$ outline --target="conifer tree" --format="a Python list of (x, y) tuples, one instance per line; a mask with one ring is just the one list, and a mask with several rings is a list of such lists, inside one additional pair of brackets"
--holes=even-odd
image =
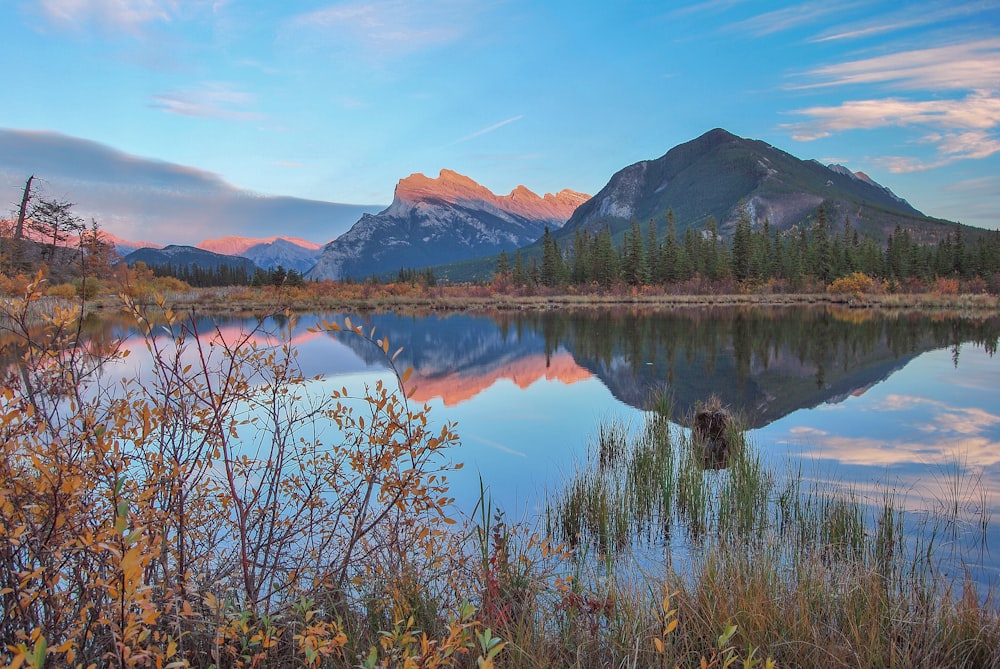
[(750, 277), (751, 239), (752, 231), (750, 217), (745, 205), (741, 203), (732, 243), (732, 252), (731, 256), (733, 277), (738, 281), (747, 281)]
[(494, 277), (502, 279), (510, 275), (510, 265), (508, 257), (505, 250), (501, 250), (497, 263)]
[(592, 242), (588, 233), (578, 228), (575, 232), (572, 248), (572, 253), (570, 277), (571, 282), (578, 285), (588, 284), (591, 279), (590, 269), (591, 265), (591, 248)]
[(662, 250), (659, 256), (659, 266), (658, 277), (660, 282), (669, 284), (680, 280), (684, 274), (683, 261), (681, 257), (681, 252), (676, 235), (674, 215), (672, 208), (666, 213), (667, 227)]

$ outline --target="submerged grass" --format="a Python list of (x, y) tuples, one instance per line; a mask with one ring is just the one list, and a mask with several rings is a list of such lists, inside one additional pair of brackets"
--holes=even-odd
[[(576, 657), (566, 666), (698, 666), (701, 656), (724, 666), (726, 658), (747, 661), (770, 656), (782, 667), (1000, 667), (1000, 613), (991, 588), (975, 581), (950, 536), (965, 500), (986, 500), (954, 472), (946, 471), (944, 500), (934, 513), (907, 514), (897, 491), (887, 488), (872, 498), (854, 489), (838, 490), (804, 479), (801, 467), (776, 475), (745, 438), (738, 419), (732, 422), (726, 466), (714, 469), (696, 432), (670, 422), (669, 402), (660, 401), (642, 426), (632, 429), (614, 422), (601, 429), (589, 461), (560, 493), (549, 498), (546, 516), (549, 535), (571, 546), (576, 566), (572, 583), (576, 593), (614, 604), (613, 610), (592, 611), (585, 647), (594, 653)], [(674, 610), (675, 626), (663, 625), (664, 593)], [(989, 524), (985, 510), (978, 523)]]

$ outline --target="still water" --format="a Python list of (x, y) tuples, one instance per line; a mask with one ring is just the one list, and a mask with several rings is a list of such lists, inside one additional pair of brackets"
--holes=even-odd
[[(713, 396), (746, 420), (751, 442), (777, 471), (802, 471), (801, 477), (860, 495), (876, 505), (888, 489), (908, 512), (927, 515), (957, 504), (957, 516), (978, 550), (978, 580), (997, 582), (1000, 571), (1000, 360), (996, 357), (1000, 319), (912, 313), (888, 314), (828, 307), (688, 308), (667, 311), (599, 310), (410, 316), (390, 314), (322, 314), (328, 321), (343, 322), (345, 316), (402, 349), (397, 365), (414, 369), (407, 385), (415, 402), (429, 404), (432, 422), (453, 423), (462, 443), (452, 457), (466, 466), (452, 477), (452, 493), (460, 510), (471, 513), (480, 496), (480, 479), (509, 518), (531, 520), (544, 509), (546, 492), (557, 489), (583, 465), (601, 422), (615, 420), (641, 426), (652, 392), (666, 392), (672, 399), (675, 421), (685, 423), (697, 404)], [(383, 351), (357, 337), (309, 331), (321, 316), (304, 315), (290, 328), (304, 375), (320, 377), (313, 389), (356, 388), (390, 377)], [(215, 321), (224, 332), (250, 328), (256, 320)]]

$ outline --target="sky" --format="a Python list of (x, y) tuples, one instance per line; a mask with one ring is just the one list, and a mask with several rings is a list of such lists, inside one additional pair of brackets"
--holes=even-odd
[[(568, 188), (594, 195), (620, 168), (655, 157), (718, 126), (746, 138), (761, 139), (793, 155), (861, 170), (928, 215), (995, 229), (1000, 223), (1000, 0), (822, 1), (712, 0), (685, 2), (477, 0), (348, 0), (0, 0), (0, 25), (4, 25), (4, 85), (0, 87), (0, 215), (15, 205), (28, 173), (36, 173), (52, 196), (75, 202), (113, 234), (161, 242), (266, 232), (264, 223), (242, 230), (236, 216), (197, 217), (202, 201), (194, 198), (179, 221), (155, 198), (189, 198), (191, 190), (226, 198), (363, 205), (373, 212), (391, 202), (396, 182), (415, 172), (435, 177), (442, 168), (458, 171), (501, 195), (521, 184), (540, 194)], [(298, 236), (323, 243), (348, 228), (357, 208), (337, 220), (305, 216), (283, 226)], [(113, 208), (118, 196), (133, 202), (125, 212)]]

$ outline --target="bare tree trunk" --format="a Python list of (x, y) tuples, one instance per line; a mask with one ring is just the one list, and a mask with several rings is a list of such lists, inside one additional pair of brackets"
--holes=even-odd
[(14, 239), (20, 241), (23, 236), (23, 227), (26, 216), (27, 207), (30, 199), (31, 187), (34, 176), (30, 175), (26, 182), (21, 203), (14, 233)]
[(23, 228), (31, 193), (31, 188), (34, 176), (30, 175), (26, 182), (20, 206), (12, 243), (12, 253), (11, 264), (14, 271), (18, 271), (22, 268), (23, 256)]

